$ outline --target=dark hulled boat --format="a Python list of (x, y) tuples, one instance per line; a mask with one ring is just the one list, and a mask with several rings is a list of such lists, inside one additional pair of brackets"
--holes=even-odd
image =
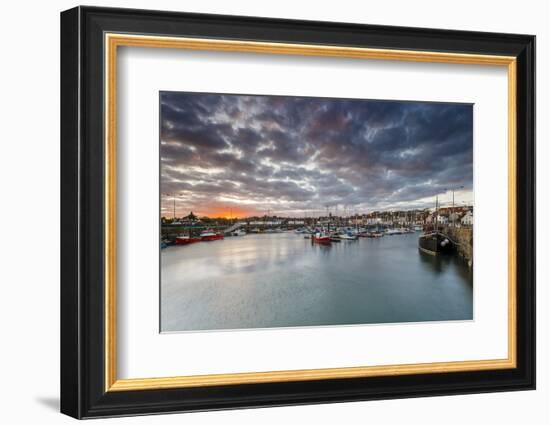
[(427, 233), (419, 237), (418, 245), (420, 250), (425, 253), (432, 255), (445, 254), (450, 254), (454, 252), (455, 247), (453, 242), (447, 237), (443, 234), (434, 230), (433, 232)]

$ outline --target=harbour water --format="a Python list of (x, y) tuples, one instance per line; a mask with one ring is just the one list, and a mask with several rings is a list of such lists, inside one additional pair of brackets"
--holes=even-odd
[(457, 320), (471, 320), (473, 316), (473, 293), (472, 272), (461, 258), (453, 256), (434, 257), (418, 251), (418, 233), (383, 237), (378, 239), (361, 238), (356, 241), (344, 241), (326, 246), (315, 244), (301, 235), (290, 233), (256, 234), (163, 249), (161, 256), (161, 328), (163, 332), (209, 330), (315, 326)]

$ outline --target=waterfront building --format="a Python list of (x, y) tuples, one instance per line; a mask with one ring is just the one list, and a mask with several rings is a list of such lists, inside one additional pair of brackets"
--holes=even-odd
[(469, 211), (462, 217), (461, 222), (461, 224), (465, 226), (472, 226), (473, 224), (473, 215), (471, 211)]
[(437, 221), (439, 224), (443, 224), (445, 225), (449, 223), (449, 217), (446, 215), (442, 214), (438, 214)]

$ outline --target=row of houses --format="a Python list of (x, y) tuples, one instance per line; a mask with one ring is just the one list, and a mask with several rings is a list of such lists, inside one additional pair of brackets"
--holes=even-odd
[[(374, 212), (366, 214), (347, 217), (334, 216), (330, 214), (326, 217), (308, 218), (301, 219), (293, 218), (271, 217), (260, 218), (256, 217), (249, 219), (240, 219), (250, 225), (264, 226), (297, 225), (311, 224), (312, 220), (317, 223), (323, 224), (338, 223), (344, 223), (354, 225), (380, 225), (389, 226), (398, 225), (402, 226), (415, 225), (427, 225), (437, 223), (445, 225), (450, 224), (465, 226), (472, 226), (474, 222), (473, 215), (473, 207), (443, 207), (436, 211), (426, 210), (400, 211), (396, 212), (388, 211)], [(170, 219), (162, 218), (163, 224), (168, 224), (188, 226), (195, 226), (200, 225), (204, 222), (192, 213), (182, 218)]]
[(426, 210), (419, 210), (395, 212), (388, 211), (378, 212), (373, 212), (368, 214), (351, 217), (350, 221), (352, 224), (365, 225), (384, 225), (388, 226), (395, 225), (405, 226), (410, 225), (424, 225), (437, 223), (442, 224), (451, 224), (465, 226), (473, 226), (473, 207), (444, 207), (436, 211)]

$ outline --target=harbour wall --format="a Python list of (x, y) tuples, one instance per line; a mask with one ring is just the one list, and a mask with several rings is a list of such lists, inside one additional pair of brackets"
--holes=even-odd
[(471, 268), (473, 264), (473, 229), (470, 227), (454, 227), (448, 226), (442, 231), (447, 235), (456, 242), (457, 254), (463, 258)]

